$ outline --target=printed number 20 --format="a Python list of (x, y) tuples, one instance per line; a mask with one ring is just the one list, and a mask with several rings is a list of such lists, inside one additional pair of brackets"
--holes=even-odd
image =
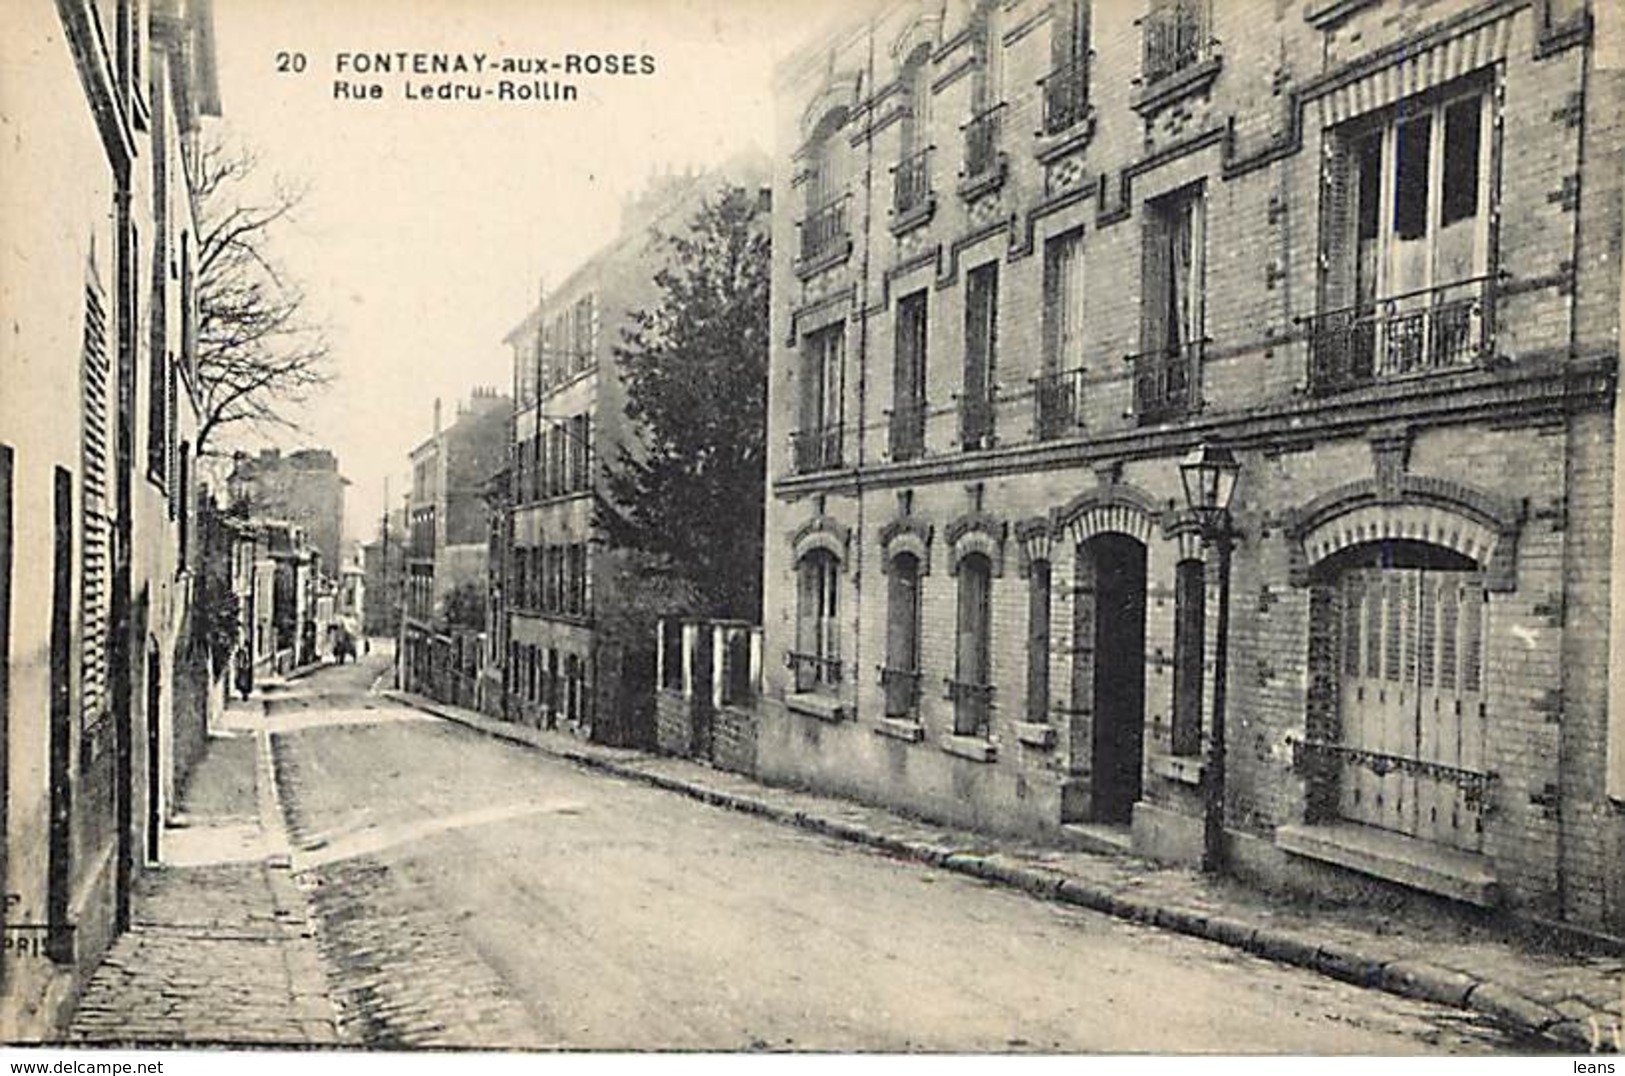
[(301, 52), (278, 52), (275, 57), (276, 71), (280, 73), (301, 73), (306, 69), (307, 61), (306, 55)]

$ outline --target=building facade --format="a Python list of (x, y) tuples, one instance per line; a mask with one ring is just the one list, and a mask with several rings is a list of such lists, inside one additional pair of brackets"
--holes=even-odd
[[(1215, 665), (1224, 661), (1229, 689), (1220, 810), (1229, 865), (1266, 882), (1354, 892), (1390, 884), (1617, 934), (1625, 929), (1625, 719), (1607, 696), (1620, 280), (1621, 72), (1592, 62), (1592, 15), (1583, 0), (1392, 2), (926, 0), (889, 5), (787, 60), (779, 74), (763, 713), (757, 763), (765, 777), (810, 784), (984, 828), (1127, 845), (1161, 859), (1195, 862), (1202, 853)], [(1202, 441), (1226, 444), (1239, 456), (1228, 646), (1215, 639), (1219, 572), (1181, 493), (1178, 462)]]
[[(490, 477), (504, 467), (513, 400), (491, 388), (477, 388), (449, 427), (442, 429), (440, 405), (436, 400), (433, 435), (411, 453), (413, 481), (408, 501), (403, 630), (400, 664), (403, 689), (430, 691), (436, 681), (449, 677), (461, 678), (482, 644), (489, 536), (485, 490)], [(472, 687), (458, 693), (460, 702), (472, 699)]]
[(755, 189), (765, 181), (766, 165), (741, 158), (715, 172), (657, 176), (639, 198), (625, 205), (619, 235), (548, 292), (504, 341), (513, 349), (516, 404), (511, 450), (511, 541), (504, 592), (508, 623), (502, 669), (510, 715), (551, 728), (561, 723), (582, 735), (602, 742), (653, 745), (654, 618), (665, 611), (659, 582), (648, 578), (633, 555), (608, 543), (594, 521), (594, 498), (607, 495), (605, 461), (616, 461), (623, 448), (636, 452), (636, 435), (626, 419), (626, 390), (612, 352), (636, 314), (660, 301), (655, 276), (669, 256), (659, 233), (681, 235), (701, 205), (728, 181)]
[(117, 932), (128, 926), (132, 880), (161, 855), (175, 787), (205, 734), (208, 669), (192, 642), (190, 596), (196, 573), (194, 442), (197, 425), (194, 274), (197, 231), (189, 182), (189, 149), (200, 118), (219, 111), (208, 0), (69, 3), (29, 2), (11, 11), (0, 52), (0, 95), (7, 103), (7, 136), (0, 168), (0, 211), (12, 250), (0, 288), (9, 326), (0, 350), (0, 693), (0, 841), (5, 951), (0, 963), (0, 1037), (12, 1042), (45, 1036)]
[(343, 567), (345, 487), (350, 483), (341, 474), (335, 454), (325, 449), (301, 449), (284, 455), (278, 448), (264, 448), (255, 456), (239, 452), (228, 480), (233, 502), (241, 506), (252, 517), (285, 521), (300, 526), (321, 558), (321, 572), (336, 580)]

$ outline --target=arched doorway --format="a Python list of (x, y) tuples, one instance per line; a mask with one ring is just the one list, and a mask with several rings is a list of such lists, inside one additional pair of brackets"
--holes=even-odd
[(1118, 824), (1129, 822), (1142, 790), (1145, 691), (1146, 547), (1140, 540), (1121, 533), (1107, 532), (1091, 537), (1078, 546), (1074, 615), (1073, 711), (1090, 714), (1089, 755), (1089, 814), (1091, 821)]
[(1460, 553), (1419, 541), (1389, 540), (1352, 546), (1322, 561), (1314, 570), (1311, 615), (1314, 637), (1309, 654), (1312, 680), (1323, 689), (1311, 695), (1312, 746), (1321, 758), (1314, 770), (1312, 796), (1318, 814), (1473, 852), (1482, 850), (1484, 791), (1486, 786), (1484, 673), (1488, 604), (1484, 577), (1478, 564)]

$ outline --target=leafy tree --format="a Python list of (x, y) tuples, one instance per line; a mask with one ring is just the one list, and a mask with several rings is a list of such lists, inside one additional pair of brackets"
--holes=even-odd
[(755, 619), (759, 617), (765, 462), (764, 440), (768, 362), (770, 249), (765, 210), (752, 191), (730, 185), (705, 202), (691, 221), (686, 235), (658, 237), (670, 258), (654, 278), (663, 295), (653, 308), (637, 313), (615, 352), (628, 392), (627, 415), (639, 436), (633, 446), (623, 447), (608, 473), (608, 495), (597, 498), (597, 518), (612, 543), (642, 553), (657, 572), (674, 575), (692, 585), (700, 604), (695, 614)]
[(308, 320), (304, 292), (274, 261), (271, 248), (277, 227), (293, 218), (307, 191), (276, 177), (268, 194), (256, 193), (259, 161), (251, 149), (228, 146), (216, 132), (201, 133), (192, 155), (199, 232), (196, 285), (197, 323), (197, 362), (202, 404), (196, 450), (200, 456), (229, 454), (219, 444), (218, 435), (237, 427), (293, 426), (288, 409), (330, 382), (329, 345), (324, 329)]

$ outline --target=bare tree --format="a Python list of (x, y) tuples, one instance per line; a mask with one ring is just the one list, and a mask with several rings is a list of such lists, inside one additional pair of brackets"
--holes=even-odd
[(290, 410), (332, 380), (326, 331), (308, 319), (304, 291), (275, 264), (270, 242), (278, 226), (292, 218), (308, 190), (275, 176), (266, 194), (255, 193), (258, 155), (249, 147), (228, 144), (217, 132), (205, 131), (194, 148), (194, 187), (200, 236), (197, 257), (197, 356), (202, 405), (197, 443), (198, 455), (225, 455), (219, 435), (235, 427), (295, 426)]

